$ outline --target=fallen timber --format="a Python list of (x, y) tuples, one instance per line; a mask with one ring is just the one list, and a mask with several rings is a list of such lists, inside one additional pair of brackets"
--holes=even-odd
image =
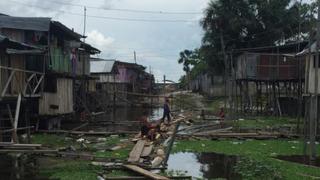
[(169, 180), (169, 178), (156, 174), (146, 170), (135, 165), (124, 165), (124, 167), (126, 167), (128, 169), (138, 173), (147, 177), (151, 179), (158, 180)]
[(55, 134), (66, 134), (81, 135), (85, 135), (100, 136), (104, 136), (120, 134), (136, 134), (139, 132), (133, 131), (126, 131), (110, 132), (102, 132), (80, 131), (75, 131), (59, 130), (40, 130), (36, 132), (42, 133)]
[[(139, 176), (120, 176), (118, 177), (106, 177), (103, 179), (108, 180), (147, 180), (150, 178)], [(186, 179), (190, 180), (193, 178), (190, 176), (171, 176), (167, 178), (172, 179), (179, 179), (186, 180)]]
[(272, 133), (213, 133), (211, 134), (178, 134), (177, 136), (180, 138), (198, 137), (207, 138), (217, 138), (215, 139), (222, 138), (243, 138), (260, 139), (268, 139), (287, 138), (296, 138), (300, 136), (295, 134), (290, 134)]

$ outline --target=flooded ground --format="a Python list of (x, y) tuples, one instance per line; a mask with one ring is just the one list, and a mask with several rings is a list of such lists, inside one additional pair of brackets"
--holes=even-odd
[[(138, 108), (126, 107), (128, 108), (122, 107), (124, 108), (119, 108), (109, 109), (106, 113), (94, 116), (92, 119), (92, 123), (88, 126), (83, 129), (87, 131), (91, 130), (94, 131), (114, 132), (121, 131), (136, 131), (140, 130), (140, 126), (139, 121), (144, 112), (148, 112), (150, 121), (157, 121), (162, 118), (163, 112), (163, 108), (150, 108), (136, 107)], [(85, 122), (62, 122), (62, 127), (68, 129), (72, 129), (84, 123)]]
[(168, 171), (171, 171), (184, 174), (187, 176), (191, 176), (195, 179), (199, 178), (202, 179), (212, 179), (216, 178), (233, 179), (235, 180), (240, 179), (238, 175), (234, 173), (234, 170), (233, 170), (237, 160), (237, 156), (227, 156), (222, 154), (210, 153), (178, 153), (170, 155), (168, 163)]
[(320, 167), (320, 158), (318, 157), (317, 159), (313, 160), (311, 160), (309, 156), (299, 155), (293, 155), (289, 156), (277, 156), (277, 160), (278, 159), (286, 161), (293, 162), (301, 164), (315, 166)]
[(50, 180), (47, 178), (43, 177), (39, 177), (37, 174), (37, 163), (34, 157), (23, 155), (0, 155), (0, 179), (3, 180)]

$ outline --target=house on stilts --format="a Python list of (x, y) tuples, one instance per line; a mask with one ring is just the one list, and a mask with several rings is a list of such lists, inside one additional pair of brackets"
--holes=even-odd
[[(44, 52), (28, 57), (25, 65), (28, 70), (37, 71), (45, 75), (41, 78), (33, 76), (27, 78), (41, 80), (42, 83), (39, 88), (41, 91), (41, 95), (32, 101), (32, 119), (41, 123), (36, 123), (42, 127), (48, 129), (60, 128), (60, 123), (61, 117), (69, 116), (74, 117), (74, 112), (82, 112), (87, 111), (86, 102), (87, 92), (95, 90), (95, 81), (90, 75), (90, 55), (100, 53), (100, 51), (88, 44), (81, 41), (81, 38), (86, 38), (75, 32), (58, 21), (54, 21), (50, 18), (35, 17), (15, 17), (4, 15), (0, 15), (0, 34), (21, 43), (27, 44), (41, 49)], [(23, 91), (18, 91), (24, 96)]]

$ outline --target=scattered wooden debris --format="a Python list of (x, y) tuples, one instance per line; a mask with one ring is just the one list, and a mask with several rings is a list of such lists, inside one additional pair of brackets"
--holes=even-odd
[(101, 136), (106, 136), (118, 134), (136, 134), (139, 132), (133, 131), (126, 131), (110, 132), (102, 132), (86, 131), (74, 131), (58, 130), (40, 130), (37, 132), (41, 133), (56, 134), (63, 134), (67, 133), (77, 135), (84, 135)]
[(144, 140), (139, 140), (136, 144), (132, 150), (129, 155), (128, 162), (134, 163), (132, 162), (138, 162), (143, 151), (146, 141)]
[(152, 179), (157, 180), (169, 180), (169, 178), (156, 174), (146, 170), (135, 165), (124, 165), (124, 167), (126, 167), (128, 169), (138, 173)]
[(143, 151), (142, 152), (141, 157), (148, 157), (152, 152), (154, 146), (152, 145), (144, 147)]

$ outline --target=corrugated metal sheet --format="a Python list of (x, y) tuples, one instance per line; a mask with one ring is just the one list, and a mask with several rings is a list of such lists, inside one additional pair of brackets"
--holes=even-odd
[(90, 64), (90, 72), (93, 73), (111, 73), (113, 67), (115, 63), (115, 60), (102, 60), (100, 61), (91, 61)]
[[(298, 79), (298, 67), (299, 63), (296, 57), (289, 57), (284, 55), (270, 54), (248, 53), (238, 57), (237, 66), (237, 79), (244, 79), (267, 80), (283, 80)], [(301, 64), (302, 68), (305, 64)]]
[(50, 70), (61, 73), (68, 72), (72, 72), (72, 67), (71, 63), (70, 56), (69, 54), (64, 54), (64, 52), (59, 48), (51, 48), (50, 51), (50, 55), (51, 57), (49, 67)]
[(0, 16), (0, 28), (4, 28), (17, 29), (26, 30), (45, 31), (49, 31), (50, 26), (51, 18), (36, 17), (20, 17), (4, 16)]

